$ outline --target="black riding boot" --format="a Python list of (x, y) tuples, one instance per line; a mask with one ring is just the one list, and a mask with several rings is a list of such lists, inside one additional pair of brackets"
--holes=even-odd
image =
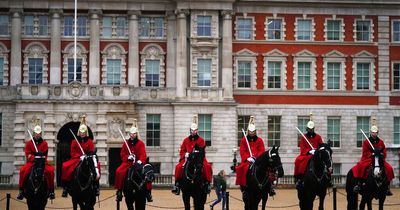
[(122, 201), (123, 195), (122, 194), (122, 190), (117, 190), (116, 195), (116, 201)]
[(65, 185), (63, 188), (62, 197), (66, 198), (67, 197), (68, 197), (67, 187)]
[(302, 181), (303, 177), (302, 175), (297, 175), (299, 176), (295, 176), (295, 179), (296, 189), (298, 189), (298, 190), (303, 188), (304, 186), (303, 179)]
[(94, 187), (95, 191), (95, 195), (98, 196), (100, 195), (100, 187), (98, 179), (96, 182), (95, 180)]
[(269, 196), (275, 196), (276, 194), (275, 190), (275, 186), (276, 185), (272, 184), (271, 185), (269, 192), (268, 191)]
[(392, 196), (393, 194), (390, 189), (390, 184), (389, 182), (388, 188), (386, 194), (388, 196)]
[(179, 195), (180, 193), (179, 182), (175, 182), (175, 185), (174, 185), (172, 190), (170, 191), (176, 195)]
[(23, 200), (24, 196), (23, 193), (23, 189), (19, 189), (19, 194), (17, 196), (18, 201), (19, 200)]
[(48, 198), (51, 200), (55, 199), (55, 196), (54, 189), (49, 189), (49, 193)]
[(151, 191), (152, 190), (145, 190), (145, 194), (147, 202), (153, 202)]
[(356, 184), (353, 189), (353, 192), (356, 193), (360, 193), (361, 192), (362, 180), (362, 179), (357, 178), (356, 180)]

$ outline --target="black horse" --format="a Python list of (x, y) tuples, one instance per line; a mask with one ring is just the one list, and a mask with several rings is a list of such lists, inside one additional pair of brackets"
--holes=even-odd
[(179, 186), (181, 186), (182, 194), (182, 198), (184, 202), (185, 210), (190, 210), (190, 197), (193, 197), (194, 203), (194, 210), (204, 210), (204, 205), (206, 201), (207, 197), (206, 197), (209, 192), (208, 185), (207, 181), (202, 177), (203, 167), (203, 161), (205, 157), (205, 147), (199, 147), (196, 145), (193, 151), (189, 155), (184, 165), (183, 176), (179, 182)]
[(46, 183), (44, 174), (45, 164), (45, 156), (35, 156), (34, 162), (32, 167), (27, 178), (24, 183), (24, 195), (27, 200), (28, 210), (44, 210), (47, 204), (47, 199), (49, 194), (48, 187)]
[(279, 155), (279, 146), (277, 147), (273, 146), (270, 150), (266, 151), (256, 159), (254, 163), (250, 167), (248, 171), (246, 176), (247, 186), (243, 191), (242, 198), (245, 205), (245, 210), (257, 210), (260, 202), (262, 199), (262, 210), (265, 210), (266, 205), (268, 198), (268, 193), (270, 190), (272, 184), (270, 178), (271, 173), (275, 174), (279, 177), (283, 177), (284, 173), (282, 166), (281, 159)]
[(319, 210), (324, 210), (324, 200), (326, 195), (327, 189), (330, 183), (330, 174), (332, 170), (332, 151), (330, 147), (330, 141), (328, 141), (328, 144), (324, 143), (319, 145), (310, 161), (309, 162), (304, 175), (304, 186), (297, 189), (300, 208), (302, 210), (313, 210), (313, 203), (317, 195), (319, 198)]
[(136, 210), (144, 210), (146, 205), (145, 188), (147, 182), (151, 182), (155, 180), (154, 172), (154, 168), (151, 164), (147, 164), (143, 165), (136, 163), (130, 167), (125, 177), (124, 185), (123, 190), (125, 197), (125, 201), (128, 210), (133, 210), (135, 209), (133, 205), (135, 203)]
[[(372, 164), (368, 171), (368, 177), (364, 185), (362, 185), (360, 193), (362, 197), (359, 208), (361, 210), (365, 210), (365, 203), (368, 207), (368, 210), (372, 210), (372, 199), (374, 198), (379, 200), (379, 210), (383, 210), (384, 202), (386, 198), (386, 193), (388, 189), (388, 183), (385, 172), (384, 167), (384, 158), (383, 149), (375, 149), (372, 153)], [(357, 194), (353, 190), (355, 185), (357, 184), (352, 172), (352, 170), (350, 170), (347, 175), (346, 184), (347, 199), (348, 203), (347, 208), (349, 210), (357, 210)]]
[(82, 159), (74, 171), (73, 179), (70, 183), (67, 189), (72, 199), (73, 207), (74, 210), (77, 210), (77, 205), (79, 205), (81, 210), (94, 210), (94, 206), (96, 202), (96, 195), (95, 190), (96, 179), (98, 175), (96, 171), (97, 162), (97, 158), (95, 154), (89, 154)]

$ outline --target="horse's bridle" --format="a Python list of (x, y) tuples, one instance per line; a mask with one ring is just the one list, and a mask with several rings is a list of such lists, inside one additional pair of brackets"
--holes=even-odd
[[(202, 170), (202, 166), (200, 169), (197, 169), (196, 164), (195, 162), (194, 165), (195, 163), (194, 172), (195, 173), (191, 174), (190, 175), (189, 170), (184, 170), (184, 172), (187, 180), (188, 179), (189, 181), (193, 181), (198, 175), (197, 170), (201, 170)], [(188, 160), (186, 160), (184, 164), (185, 164), (185, 168), (187, 164), (192, 163)], [(195, 154), (199, 152), (198, 150), (193, 150), (193, 154), (194, 152)], [(194, 159), (193, 157), (192, 159)]]
[[(329, 169), (328, 171), (328, 167), (324, 160), (322, 160), (322, 161), (324, 165), (324, 169), (321, 176), (319, 177), (316, 175), (314, 165), (316, 164), (314, 163), (313, 162), (313, 166), (311, 171), (314, 176), (317, 180), (318, 182), (322, 182), (320, 181), (325, 177), (327, 179), (329, 179), (328, 175)], [(318, 148), (319, 153), (321, 151), (325, 151), (327, 153), (331, 163), (331, 168), (332, 166), (332, 161), (330, 152), (326, 149), (324, 148), (326, 147), (322, 147)]]
[[(249, 167), (251, 168), (251, 172), (253, 175), (254, 179), (256, 182), (257, 186), (261, 189), (268, 183), (269, 176), (264, 176), (263, 180), (260, 182), (257, 177), (257, 166), (254, 161), (254, 163)], [(270, 149), (268, 153), (268, 157), (267, 161), (272, 162), (272, 156), (276, 156), (278, 154), (276, 153), (271, 153), (271, 151)], [(268, 167), (267, 165), (267, 169), (269, 168), (273, 169), (273, 172), (276, 173), (277, 169), (283, 166), (281, 164), (275, 167)], [(265, 171), (268, 172), (268, 171), (269, 170)]]
[[(94, 175), (91, 169), (88, 170), (90, 170), (90, 174), (88, 180), (84, 186), (82, 184), (79, 178), (77, 178), (77, 179), (78, 187), (79, 185), (81, 191), (83, 191), (89, 188), (91, 184), (94, 179)], [(78, 166), (76, 170), (77, 170), (76, 174), (79, 174), (81, 170), (81, 167), (83, 163), (83, 161), (81, 161)], [(89, 160), (84, 160), (87, 161)], [(87, 156), (86, 158), (88, 158)]]

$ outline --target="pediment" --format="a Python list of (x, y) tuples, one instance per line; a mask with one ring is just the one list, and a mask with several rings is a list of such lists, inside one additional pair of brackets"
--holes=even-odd
[(362, 51), (356, 54), (352, 55), (352, 57), (357, 58), (373, 58), (377, 57), (377, 56), (365, 50)]
[(312, 52), (306, 49), (303, 50), (295, 54), (292, 55), (295, 57), (317, 57), (315, 56), (317, 55)]
[(255, 57), (259, 54), (252, 51), (245, 48), (246, 49), (243, 49), (233, 54), (234, 56), (247, 57)]
[(275, 50), (272, 50), (268, 52), (263, 54), (263, 56), (268, 57), (286, 57), (289, 55), (285, 53), (284, 53), (281, 51), (277, 49), (273, 49)]
[(336, 58), (343, 58), (348, 56), (344, 54), (339, 51), (335, 50), (333, 50), (323, 55), (323, 57)]

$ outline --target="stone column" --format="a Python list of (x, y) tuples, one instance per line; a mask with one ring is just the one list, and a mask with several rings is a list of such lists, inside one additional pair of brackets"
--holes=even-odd
[(100, 29), (100, 21), (99, 21), (101, 14), (101, 10), (89, 10), (90, 20), (90, 41), (89, 62), (89, 85), (99, 85), (100, 83)]
[(175, 32), (176, 30), (176, 16), (174, 12), (168, 10), (167, 15), (167, 20), (166, 24), (167, 30), (167, 63), (166, 76), (167, 80), (166, 83), (166, 87), (175, 87), (176, 82), (176, 70), (175, 72), (176, 64), (176, 44), (175, 40), (176, 36)]
[(390, 30), (390, 21), (389, 16), (378, 16), (378, 64), (379, 68), (378, 73), (378, 84), (379, 106), (384, 108), (389, 106), (390, 86), (390, 63), (389, 48), (390, 42), (389, 38)]
[(179, 99), (180, 98), (186, 97), (187, 79), (187, 38), (187, 19), (188, 11), (186, 10), (180, 10), (178, 11), (177, 12), (177, 33), (176, 56), (176, 95)]
[(128, 12), (129, 20), (129, 40), (128, 61), (128, 85), (132, 85), (136, 87), (138, 87), (140, 78), (139, 77), (139, 31), (138, 21), (140, 13), (140, 11), (130, 11)]
[(10, 75), (10, 84), (11, 86), (15, 86), (22, 83), (22, 68), (21, 63), (22, 65), (21, 46), (21, 38), (22, 30), (21, 32), (22, 24), (21, 18), (22, 10), (23, 9), (11, 9), (10, 11), (12, 16), (11, 23), (11, 42)]
[(231, 10), (222, 11), (223, 22), (222, 25), (223, 28), (222, 31), (222, 85), (224, 93), (223, 96), (225, 100), (232, 100), (233, 98), (233, 84), (232, 54), (232, 14), (233, 14)]
[(51, 18), (51, 46), (50, 55), (50, 84), (61, 84), (62, 67), (61, 62), (61, 24), (60, 15), (63, 11), (60, 9), (52, 9), (50, 10)]

